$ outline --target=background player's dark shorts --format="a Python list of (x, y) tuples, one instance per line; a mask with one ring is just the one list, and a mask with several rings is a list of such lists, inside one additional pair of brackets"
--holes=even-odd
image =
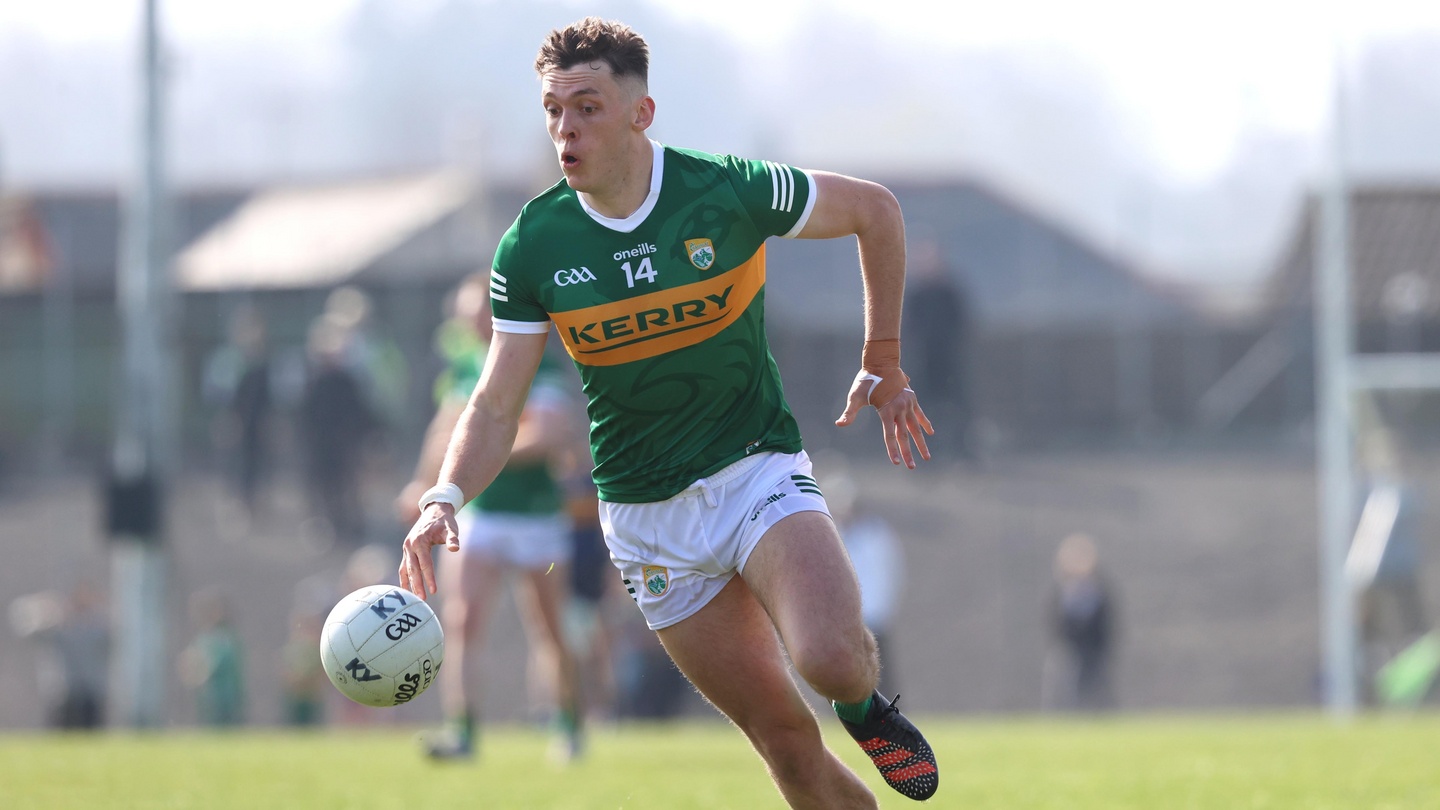
[(597, 525), (576, 527), (571, 530), (572, 556), (570, 572), (572, 596), (577, 599), (593, 603), (601, 601), (610, 579), (616, 576), (616, 571), (610, 560), (601, 527)]

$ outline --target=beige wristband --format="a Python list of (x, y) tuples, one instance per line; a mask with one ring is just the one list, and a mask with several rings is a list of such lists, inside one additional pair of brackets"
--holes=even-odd
[(866, 340), (862, 352), (862, 366), (861, 377), (870, 380), (872, 384), (866, 401), (877, 408), (882, 407), (901, 392), (909, 389), (909, 378), (900, 367), (900, 339)]

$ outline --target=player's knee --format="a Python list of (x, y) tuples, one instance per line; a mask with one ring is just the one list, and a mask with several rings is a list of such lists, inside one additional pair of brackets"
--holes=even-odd
[(873, 689), (878, 678), (878, 670), (873, 641), (869, 641), (868, 634), (865, 638), (850, 642), (834, 639), (823, 639), (790, 649), (790, 655), (797, 672), (821, 695), (832, 700), (848, 700), (857, 694), (866, 694)]

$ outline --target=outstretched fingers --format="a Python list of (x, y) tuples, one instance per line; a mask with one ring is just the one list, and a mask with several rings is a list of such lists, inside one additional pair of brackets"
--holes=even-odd
[(413, 528), (402, 545), (402, 558), (398, 572), (400, 585), (423, 599), (437, 592), (438, 588), (431, 549), (435, 545), (446, 545), (449, 551), (459, 551), (458, 533), (453, 516), (434, 517), (423, 513), (421, 519)]
[(908, 389), (879, 409), (881, 418), (882, 432), (888, 455), (893, 464), (903, 464), (910, 469), (914, 469), (916, 465), (912, 444), (923, 460), (930, 460), (931, 456), (925, 436), (934, 432), (933, 426), (922, 410), (913, 392)]
[(434, 594), (436, 586), (432, 560), (428, 543), (422, 551), (412, 546), (408, 538), (402, 553), (402, 559), (399, 571), (400, 585), (415, 594), (424, 601), (429, 594)]
[(907, 419), (907, 427), (909, 434), (919, 450), (924, 460), (930, 460), (931, 456), (925, 436), (934, 434), (934, 429), (932, 424), (921, 408), (917, 400)]

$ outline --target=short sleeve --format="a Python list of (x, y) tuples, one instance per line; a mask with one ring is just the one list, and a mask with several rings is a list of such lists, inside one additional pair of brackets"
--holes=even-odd
[(813, 208), (815, 199), (815, 186), (813, 178), (808, 172), (785, 164), (769, 161), (744, 159), (730, 156), (725, 159), (725, 169), (748, 214), (766, 236), (794, 237), (802, 230)]
[(549, 314), (539, 302), (534, 290), (527, 282), (520, 242), (521, 220), (517, 218), (498, 245), (490, 276), (490, 297), (495, 331), (527, 333), (545, 333), (551, 328)]

